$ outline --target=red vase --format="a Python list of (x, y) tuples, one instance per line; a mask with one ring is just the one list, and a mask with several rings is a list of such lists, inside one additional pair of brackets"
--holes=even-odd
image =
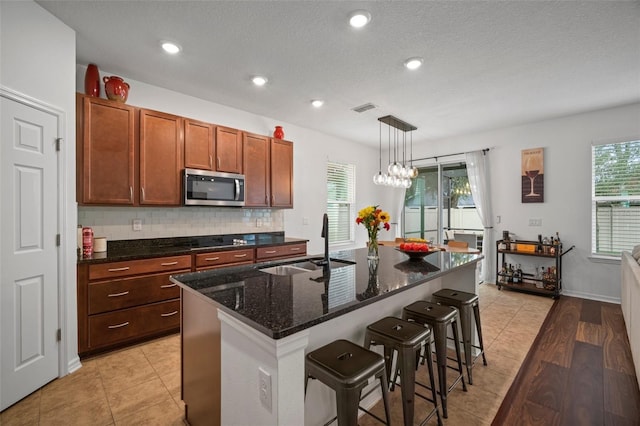
[(284, 132), (282, 128), (282, 126), (275, 126), (275, 129), (273, 134), (274, 138), (280, 139), (284, 139)]
[(85, 77), (85, 94), (92, 97), (100, 97), (100, 78), (98, 69), (97, 65), (92, 63), (87, 66)]
[(127, 99), (129, 90), (130, 87), (128, 83), (124, 82), (122, 78), (116, 76), (112, 76), (108, 77), (106, 75), (103, 79), (105, 86), (105, 92), (108, 99), (117, 101), (125, 103)]

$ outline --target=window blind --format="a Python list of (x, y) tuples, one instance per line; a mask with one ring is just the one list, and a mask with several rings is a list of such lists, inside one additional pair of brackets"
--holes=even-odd
[(592, 147), (592, 253), (611, 256), (619, 256), (623, 250), (631, 250), (633, 246), (640, 243), (640, 141), (631, 141), (626, 142), (596, 145)]
[(327, 162), (327, 212), (329, 220), (329, 243), (336, 243), (348, 242), (353, 240), (353, 232), (355, 217), (353, 213), (353, 204), (355, 201), (355, 165)]

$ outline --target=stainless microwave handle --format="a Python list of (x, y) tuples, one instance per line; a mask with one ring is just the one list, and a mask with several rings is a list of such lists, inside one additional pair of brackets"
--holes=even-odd
[(236, 201), (239, 200), (240, 196), (240, 180), (238, 179), (234, 179), (235, 183), (235, 199)]

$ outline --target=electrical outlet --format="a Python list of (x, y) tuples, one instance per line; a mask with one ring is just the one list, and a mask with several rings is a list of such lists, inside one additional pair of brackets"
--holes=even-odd
[(496, 223), (499, 224), (501, 223), (501, 217), (499, 214), (496, 218)]
[(309, 224), (309, 220), (308, 217), (303, 217), (302, 222), (303, 225), (307, 225)]
[(263, 222), (262, 219), (258, 218), (256, 220), (256, 227), (262, 227)]
[(142, 229), (142, 219), (133, 219), (133, 223), (132, 228), (133, 226), (133, 231), (141, 231)]
[(259, 390), (259, 397), (262, 404), (267, 410), (271, 411), (272, 399), (271, 379), (271, 375), (266, 371), (259, 367), (259, 384), (258, 382)]
[(534, 226), (538, 227), (542, 226), (542, 219), (536, 218), (530, 218), (529, 221), (529, 226)]

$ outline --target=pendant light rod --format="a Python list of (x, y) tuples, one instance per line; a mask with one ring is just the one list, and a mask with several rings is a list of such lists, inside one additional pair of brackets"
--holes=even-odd
[[(467, 153), (465, 152), (461, 152), (457, 153), (447, 154), (442, 155), (427, 157), (413, 159), (416, 161), (419, 161), (433, 159), (437, 162), (438, 158), (441, 158), (453, 156), (457, 156), (462, 155)], [(483, 155), (486, 155), (487, 152), (490, 151), (490, 148), (484, 148), (483, 150), (482, 148)]]
[(410, 124), (391, 115), (380, 117), (378, 119), (379, 121), (397, 129), (401, 130), (405, 132), (410, 131), (417, 130), (417, 127)]

